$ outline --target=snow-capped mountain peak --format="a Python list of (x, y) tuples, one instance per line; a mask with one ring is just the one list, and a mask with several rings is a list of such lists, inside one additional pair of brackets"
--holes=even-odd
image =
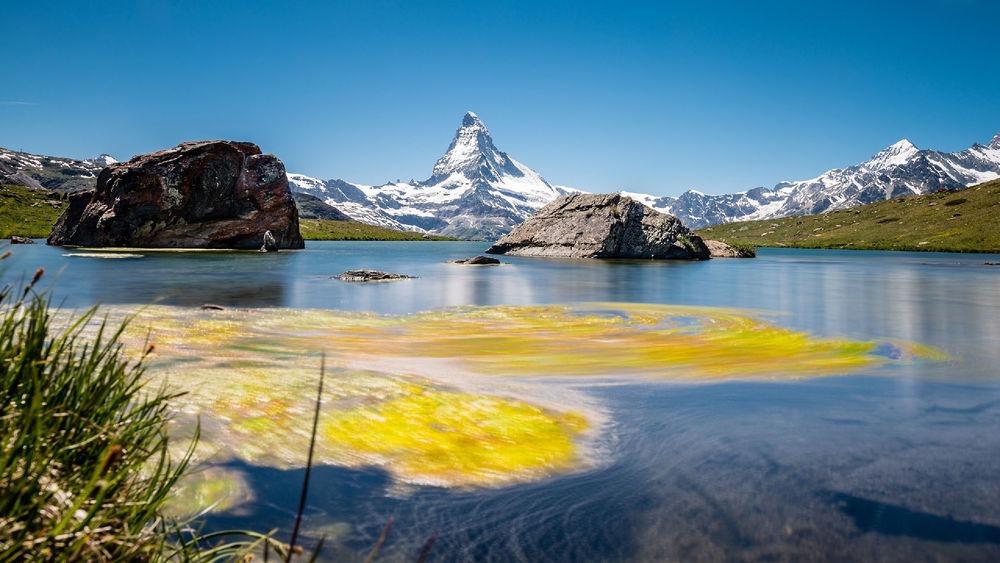
[(535, 171), (511, 158), (495, 146), (488, 129), (475, 113), (470, 111), (465, 114), (446, 152), (434, 165), (432, 176), (423, 182), (395, 183), (372, 187), (335, 180), (324, 181), (289, 173), (289, 180), (294, 190), (310, 193), (341, 209), (356, 219), (394, 228), (420, 229), (434, 233), (493, 240), (504, 234), (536, 210), (569, 190), (552, 186)]
[(988, 146), (993, 149), (997, 149), (1000, 150), (1000, 133), (998, 133), (991, 141)]
[(451, 175), (462, 174), (470, 181), (483, 177), (489, 181), (495, 181), (505, 174), (518, 177), (523, 175), (523, 171), (513, 164), (510, 158), (496, 148), (488, 130), (476, 114), (470, 111), (466, 113), (446, 153), (437, 162), (434, 167), (431, 182), (437, 183)]
[(90, 162), (97, 166), (104, 167), (119, 162), (119, 161), (110, 155), (103, 153), (97, 156), (86, 160), (86, 162)]
[(872, 168), (877, 168), (879, 169), (891, 166), (897, 166), (905, 164), (919, 152), (919, 149), (907, 139), (902, 139), (879, 152), (868, 161), (865, 164)]
[(462, 127), (469, 127), (478, 126), (484, 128), (485, 130), (485, 126), (474, 112), (468, 111), (463, 118)]

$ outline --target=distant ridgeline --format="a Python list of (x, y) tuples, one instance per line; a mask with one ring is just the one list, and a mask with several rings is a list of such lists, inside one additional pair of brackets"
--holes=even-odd
[(676, 215), (691, 228), (734, 222), (823, 213), (904, 196), (932, 193), (941, 189), (956, 190), (1000, 177), (1000, 133), (988, 145), (974, 144), (971, 148), (954, 153), (918, 149), (907, 140), (900, 141), (881, 151), (865, 162), (852, 166), (830, 170), (814, 179), (779, 183), (771, 189), (761, 187), (744, 192), (719, 195), (706, 195), (691, 190), (676, 198), (655, 198), (639, 195), (632, 196), (659, 210)]
[[(357, 221), (393, 229), (492, 241), (507, 233), (533, 213), (561, 195), (581, 191), (547, 182), (540, 174), (497, 149), (485, 125), (474, 113), (467, 113), (446, 152), (434, 166), (430, 178), (424, 181), (392, 182), (379, 186), (357, 184), (338, 179), (324, 180), (290, 172), (288, 179), (303, 217), (323, 220), (342, 215)], [(955, 190), (1000, 178), (1000, 133), (988, 145), (974, 144), (968, 149), (953, 153), (919, 149), (906, 139), (889, 146), (861, 164), (831, 170), (813, 179), (780, 183), (772, 188), (761, 187), (732, 194), (708, 195), (690, 190), (674, 198), (622, 192), (660, 212), (676, 216), (690, 229), (738, 221), (761, 220), (834, 211), (898, 197), (932, 193), (940, 189)], [(99, 170), (116, 160), (106, 155), (86, 160), (39, 156), (0, 148), (0, 182), (64, 192), (94, 188)], [(304, 198), (302, 194), (314, 196), (318, 201)]]
[(902, 250), (1000, 253), (1000, 180), (994, 180), (958, 191), (944, 190), (930, 194), (909, 196), (816, 215), (732, 223), (700, 229), (697, 233), (704, 238), (712, 238), (735, 244), (771, 247), (834, 248), (868, 250)]

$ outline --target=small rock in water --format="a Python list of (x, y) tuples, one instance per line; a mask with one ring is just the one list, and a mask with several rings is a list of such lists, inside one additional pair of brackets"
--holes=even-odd
[(261, 252), (276, 252), (279, 248), (277, 242), (275, 238), (272, 234), (270, 230), (265, 230), (263, 237), (263, 243), (260, 249)]
[(708, 247), (712, 258), (752, 258), (757, 255), (753, 250), (744, 248), (736, 248), (728, 244), (721, 241), (709, 240), (704, 240), (705, 245)]
[(413, 276), (385, 272), (374, 270), (348, 270), (341, 274), (334, 277), (343, 281), (354, 282), (385, 281), (399, 280), (413, 278)]
[(10, 237), (11, 244), (35, 244), (34, 240), (30, 238), (26, 237), (18, 236), (15, 235)]
[(224, 307), (219, 305), (207, 303), (208, 304), (204, 304), (199, 308), (202, 310), (217, 310), (221, 311), (226, 309)]
[(450, 261), (450, 263), (476, 265), (493, 265), (500, 264), (500, 260), (496, 258), (479, 255), (474, 257), (465, 259), (458, 259)]

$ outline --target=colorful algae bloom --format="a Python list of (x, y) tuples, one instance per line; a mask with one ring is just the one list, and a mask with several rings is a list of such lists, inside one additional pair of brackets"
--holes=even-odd
[(465, 487), (494, 486), (537, 479), (599, 464), (602, 433), (608, 422), (602, 406), (578, 390), (581, 379), (620, 380), (657, 378), (692, 382), (734, 379), (779, 379), (841, 374), (917, 361), (944, 359), (937, 350), (916, 344), (821, 338), (775, 325), (758, 315), (736, 310), (616, 303), (579, 306), (515, 306), (459, 307), (401, 316), (310, 310), (267, 309), (207, 311), (155, 306), (142, 309), (130, 326), (129, 338), (137, 352), (150, 343), (156, 346), (148, 372), (187, 394), (177, 400), (179, 435), (201, 422), (199, 458), (216, 462), (237, 458), (250, 463), (286, 467), (301, 466), (307, 446), (320, 354), (326, 354), (328, 368), (317, 447), (319, 462), (352, 467), (379, 466), (400, 482)]

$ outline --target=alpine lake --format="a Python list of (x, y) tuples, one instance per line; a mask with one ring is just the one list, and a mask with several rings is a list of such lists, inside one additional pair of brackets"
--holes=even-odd
[[(15, 246), (2, 277), (8, 283), (44, 267), (52, 301), (66, 317), (97, 304), (112, 321), (133, 316), (124, 338), (130, 355), (155, 345), (146, 365), (150, 384), (181, 392), (170, 427), (179, 457), (200, 422), (194, 470), (174, 495), (170, 508), (179, 518), (203, 512), (204, 531), (231, 529), (276, 530), (286, 540), (293, 525), (304, 476), (321, 365), (325, 357), (325, 381), (303, 528), (306, 549), (325, 536), (320, 560), (363, 560), (393, 519), (378, 560), (414, 561), (431, 537), (430, 561), (893, 560), (1000, 560), (1000, 268), (998, 255), (761, 249), (757, 258), (694, 262), (562, 260), (503, 257), (498, 267), (449, 264), (482, 253), (482, 242), (308, 242), (305, 250), (273, 253), (70, 249), (37, 245)], [(416, 276), (392, 282), (350, 283), (332, 277), (361, 267)]]

